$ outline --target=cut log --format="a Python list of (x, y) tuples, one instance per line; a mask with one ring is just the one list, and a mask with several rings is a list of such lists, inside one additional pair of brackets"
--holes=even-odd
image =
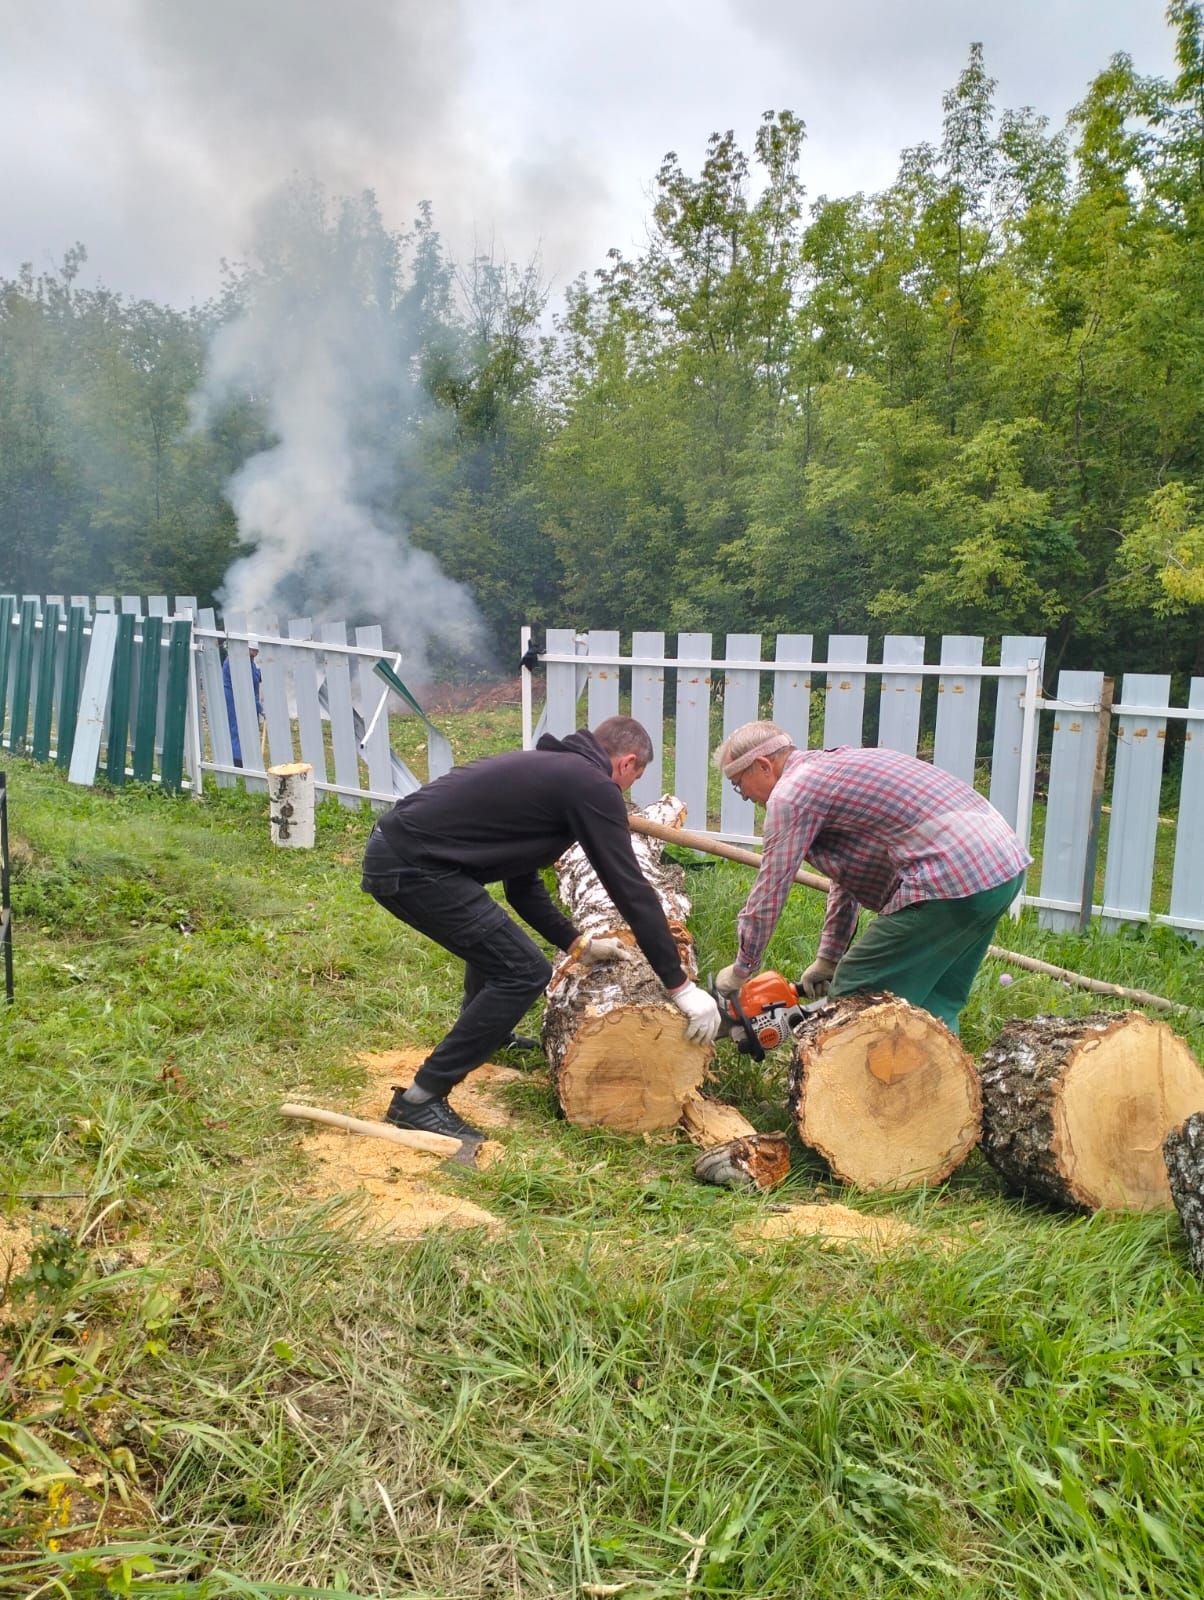
[(1193, 1112), (1204, 1110), (1204, 1073), (1185, 1043), (1167, 1025), (1136, 1013), (1095, 1013), (1078, 1019), (1048, 1015), (1010, 1022), (982, 1059), (984, 1155), (1010, 1184), (1060, 1204), (1085, 1210), (1156, 1210), (1171, 1206), (1171, 1193), (1161, 1148), (1168, 1132)]
[[(698, 1091), (714, 1053), (712, 1047), (685, 1039), (686, 1019), (668, 998), (579, 847), (572, 848), (556, 865), (560, 894), (578, 931), (619, 938), (629, 947), (626, 959), (589, 968), (564, 959), (549, 986), (542, 1041), (561, 1108), (572, 1123), (630, 1133), (672, 1128), (680, 1119), (684, 1105)], [(693, 943), (685, 925), (690, 906), (681, 867), (662, 860), (663, 842), (647, 838), (632, 838), (636, 855), (667, 916), (688, 976), (696, 975)], [(644, 813), (669, 826), (685, 817), (683, 803), (667, 796)]]
[(703, 1150), (734, 1139), (755, 1135), (756, 1129), (736, 1108), (716, 1101), (704, 1095), (694, 1095), (682, 1106), (681, 1125), (691, 1141)]
[(289, 848), (313, 848), (315, 841), (315, 788), (313, 767), (309, 762), (280, 764), (268, 769), (270, 838), (274, 845)]
[(1204, 1113), (1197, 1112), (1187, 1118), (1182, 1125), (1169, 1132), (1162, 1146), (1171, 1195), (1185, 1231), (1190, 1261), (1197, 1276), (1204, 1280)]
[(851, 995), (809, 1016), (794, 1044), (790, 1072), (790, 1101), (801, 1141), (822, 1156), (839, 1180), (869, 1190), (895, 1190), (942, 1181), (960, 1165), (978, 1141), (981, 1124), (981, 1098), (974, 1063), (948, 1028), (929, 1013), (891, 995)]
[(737, 1189), (770, 1190), (784, 1182), (790, 1171), (790, 1158), (787, 1136), (782, 1132), (762, 1133), (751, 1132), (748, 1136), (734, 1138), (704, 1150), (695, 1161), (694, 1174), (700, 1181)]

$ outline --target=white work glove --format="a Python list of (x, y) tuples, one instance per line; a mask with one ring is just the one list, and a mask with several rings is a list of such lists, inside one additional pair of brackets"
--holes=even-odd
[(591, 967), (597, 964), (626, 958), (628, 954), (627, 946), (618, 938), (587, 936), (584, 947), (577, 953), (576, 960), (586, 967)]
[(726, 997), (736, 995), (745, 981), (751, 976), (751, 972), (734, 962), (720, 971), (715, 980), (715, 985), (720, 994)]
[(804, 994), (809, 1000), (821, 998), (827, 995), (831, 979), (835, 972), (837, 963), (822, 957), (818, 957), (802, 974), (800, 984)]
[(715, 999), (694, 983), (689, 983), (669, 995), (673, 1003), (689, 1019), (685, 1038), (698, 1043), (712, 1043), (717, 1036), (721, 1020), (719, 1009)]

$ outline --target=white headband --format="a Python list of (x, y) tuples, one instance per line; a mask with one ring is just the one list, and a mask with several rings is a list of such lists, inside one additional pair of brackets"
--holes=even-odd
[(794, 744), (791, 736), (784, 732), (779, 732), (766, 739), (745, 754), (724, 763), (723, 771), (726, 778), (731, 779), (738, 775), (750, 766), (758, 758), (771, 755)]

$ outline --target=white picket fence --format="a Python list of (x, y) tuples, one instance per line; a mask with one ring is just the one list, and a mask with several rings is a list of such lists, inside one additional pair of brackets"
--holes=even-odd
[[(1039, 891), (1023, 897), (1052, 929), (1078, 927), (1084, 907), (1110, 928), (1126, 922), (1159, 922), (1198, 936), (1204, 929), (1204, 679), (1192, 679), (1187, 707), (1169, 705), (1170, 677), (1127, 673), (1111, 713), (1115, 750), (1102, 903), (1093, 899), (1092, 807), (1104, 672), (1061, 672), (1055, 697), (1043, 693), (1044, 639), (1018, 636), (1001, 639), (998, 666), (983, 665), (984, 639), (951, 635), (940, 640), (939, 662), (925, 664), (925, 639), (913, 636), (886, 636), (879, 662), (870, 662), (868, 636), (831, 635), (821, 660), (809, 635), (778, 635), (766, 660), (759, 634), (727, 635), (716, 652), (712, 634), (680, 633), (669, 656), (664, 633), (635, 632), (626, 651), (616, 630), (548, 629), (543, 655), (547, 681), (546, 704), (538, 725), (533, 723), (530, 673), (524, 673), (524, 744), (529, 747), (544, 729), (558, 736), (626, 709), (648, 727), (657, 755), (632, 795), (641, 804), (669, 789), (686, 801), (691, 826), (733, 841), (755, 843), (755, 808), (722, 784), (717, 827), (708, 825), (708, 784), (721, 707), (722, 734), (766, 714), (789, 731), (800, 748), (873, 743), (915, 755), (930, 737), (933, 764), (975, 784), (990, 767), (984, 787), (991, 802), (1030, 844), (1042, 718), (1053, 717)], [(1165, 912), (1151, 908), (1158, 828), (1167, 725), (1179, 718), (1186, 728), (1169, 906)], [(980, 747), (980, 704), (993, 679), (995, 700), (990, 749)], [(925, 681), (935, 678), (935, 713), (923, 719)], [(526, 653), (532, 633), (522, 630), (521, 649)], [(666, 717), (666, 689), (674, 714)]]

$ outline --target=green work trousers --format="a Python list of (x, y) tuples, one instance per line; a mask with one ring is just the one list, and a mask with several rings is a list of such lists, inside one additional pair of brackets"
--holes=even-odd
[(1023, 872), (1005, 883), (960, 899), (922, 901), (875, 919), (838, 964), (829, 992), (834, 997), (860, 992), (887, 991), (924, 1008), (945, 1022), (954, 1033), (959, 1032), (959, 1018), (998, 921), (1022, 889)]

